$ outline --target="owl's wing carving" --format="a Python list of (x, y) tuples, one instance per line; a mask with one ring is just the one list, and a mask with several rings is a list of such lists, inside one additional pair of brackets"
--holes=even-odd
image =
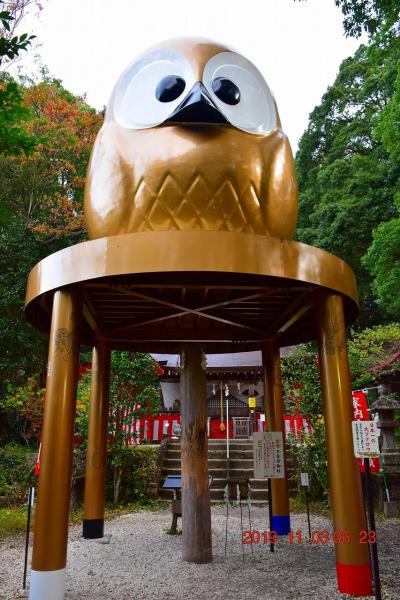
[(120, 135), (113, 124), (105, 123), (99, 133), (94, 145), (88, 169), (84, 201), (86, 226), (91, 239), (127, 232), (120, 227), (125, 223), (128, 227), (130, 206), (130, 199), (133, 195), (133, 167), (125, 161), (120, 150), (123, 146), (123, 140), (119, 139)]
[(272, 146), (266, 142), (264, 149), (264, 167), (265, 171), (263, 195), (265, 199), (262, 205), (262, 215), (265, 226), (272, 236), (285, 239), (293, 239), (297, 223), (298, 203), (298, 196), (294, 161), (290, 145), (287, 137), (283, 132), (279, 132), (276, 143)]

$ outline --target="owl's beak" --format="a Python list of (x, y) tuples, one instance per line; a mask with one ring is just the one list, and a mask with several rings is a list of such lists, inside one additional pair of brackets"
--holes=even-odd
[(183, 123), (188, 124), (224, 124), (229, 123), (219, 110), (208, 93), (204, 85), (200, 82), (196, 82), (182, 103), (177, 107), (173, 113), (165, 122), (167, 124)]

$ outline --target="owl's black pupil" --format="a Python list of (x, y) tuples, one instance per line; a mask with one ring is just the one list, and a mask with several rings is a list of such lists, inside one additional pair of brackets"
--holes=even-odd
[(181, 95), (185, 88), (185, 83), (184, 79), (176, 75), (169, 75), (165, 77), (158, 83), (155, 94), (157, 99), (161, 102), (170, 102), (176, 99)]
[(240, 99), (240, 92), (239, 88), (235, 84), (235, 83), (228, 79), (223, 77), (219, 77), (214, 79), (212, 83), (212, 89), (216, 96), (225, 103), (231, 105), (235, 105), (239, 103)]

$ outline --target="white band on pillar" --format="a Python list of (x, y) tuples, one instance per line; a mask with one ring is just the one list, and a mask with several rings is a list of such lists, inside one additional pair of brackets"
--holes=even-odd
[(31, 570), (29, 600), (64, 600), (65, 592), (65, 582), (66, 568), (53, 571), (39, 571)]

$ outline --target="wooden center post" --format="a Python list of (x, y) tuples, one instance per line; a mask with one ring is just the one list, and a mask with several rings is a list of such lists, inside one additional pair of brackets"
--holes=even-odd
[(184, 561), (198, 563), (212, 562), (211, 516), (208, 471), (207, 407), (205, 357), (200, 346), (192, 344), (182, 347), (181, 360), (181, 424), (182, 428), (181, 449), (182, 497), (182, 557)]

